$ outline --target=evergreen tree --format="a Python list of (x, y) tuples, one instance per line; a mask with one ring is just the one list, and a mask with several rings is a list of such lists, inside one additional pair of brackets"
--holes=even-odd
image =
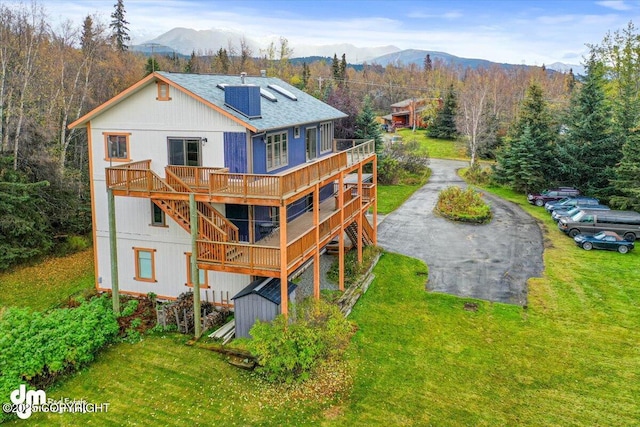
[[(529, 87), (520, 109), (519, 115), (510, 130), (507, 139), (507, 143), (497, 158), (498, 162), (494, 169), (494, 177), (496, 181), (508, 185), (517, 190), (539, 190), (557, 180), (558, 172), (560, 165), (557, 159), (557, 148), (554, 140), (557, 134), (554, 128), (552, 118), (544, 99), (542, 90), (538, 84), (534, 82)], [(530, 182), (523, 181), (530, 178)]]
[(346, 70), (347, 72), (347, 66), (346, 55), (343, 53), (339, 67), (339, 72), (341, 83), (340, 83), (342, 87), (346, 87), (347, 75)]
[(544, 179), (541, 173), (541, 163), (535, 152), (531, 148), (535, 145), (530, 127), (526, 124), (523, 132), (517, 139), (508, 139), (507, 144), (504, 151), (498, 155), (498, 164), (495, 170), (495, 177), (497, 181), (510, 187), (517, 191), (529, 192), (533, 190), (541, 188), (544, 184)]
[(96, 37), (93, 20), (89, 15), (84, 18), (81, 39), (81, 50), (85, 53), (92, 51), (95, 44), (95, 35)]
[(145, 76), (151, 74), (156, 71), (160, 71), (160, 68), (158, 63), (156, 59), (152, 57), (149, 57), (145, 65)]
[(560, 154), (563, 161), (561, 169), (565, 180), (578, 186), (583, 193), (606, 199), (612, 194), (613, 190), (609, 181), (614, 178), (614, 167), (621, 159), (621, 147), (613, 131), (613, 125), (610, 104), (607, 100), (605, 93), (605, 66), (592, 55), (586, 65), (587, 74), (582, 86), (572, 99), (568, 116), (565, 122), (565, 134), (560, 144)]
[(424, 60), (424, 69), (425, 73), (429, 73), (432, 71), (433, 67), (432, 60), (430, 56), (430, 54), (427, 54)]
[(126, 26), (130, 23), (125, 18), (126, 10), (125, 12), (123, 0), (117, 0), (117, 2), (114, 6), (115, 10), (111, 15), (112, 20), (110, 24), (110, 27), (112, 31), (112, 37), (118, 50), (123, 52), (129, 49), (127, 44), (130, 40), (129, 33), (129, 28)]
[(378, 154), (381, 153), (383, 146), (383, 139), (380, 125), (376, 120), (376, 116), (374, 113), (370, 97), (367, 95), (364, 100), (363, 107), (359, 114), (357, 115), (355, 125), (355, 137), (358, 139), (374, 139), (375, 143), (375, 149)]
[(455, 139), (458, 135), (456, 122), (457, 104), (457, 99), (453, 84), (452, 83), (449, 87), (444, 99), (442, 108), (438, 110), (438, 112), (432, 124), (427, 129), (427, 133), (430, 137), (444, 139)]
[(640, 212), (640, 128), (629, 133), (629, 134), (622, 148), (622, 159), (619, 165), (615, 171), (615, 178), (612, 183), (617, 191), (617, 195), (612, 196), (609, 203), (614, 207), (620, 209), (632, 209)]
[(302, 89), (306, 89), (309, 83), (310, 75), (310, 70), (308, 64), (305, 62), (303, 62), (302, 77)]
[(332, 74), (335, 84), (338, 85), (341, 77), (340, 68), (340, 64), (338, 59), (337, 54), (334, 53), (334, 55), (332, 63)]
[(213, 61), (213, 66), (214, 72), (224, 74), (228, 74), (231, 63), (227, 50), (221, 47), (214, 56)]

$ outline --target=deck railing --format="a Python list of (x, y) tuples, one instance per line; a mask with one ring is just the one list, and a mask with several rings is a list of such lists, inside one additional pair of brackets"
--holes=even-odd
[[(367, 140), (345, 150), (297, 168), (278, 174), (235, 174), (218, 171), (211, 174), (209, 178), (209, 192), (211, 196), (218, 195), (234, 196), (246, 198), (251, 197), (282, 198), (299, 190), (313, 185), (323, 178), (335, 173), (348, 166), (365, 160), (375, 153), (375, 145), (373, 140)], [(357, 140), (348, 140), (350, 144), (356, 144)]]
[(207, 189), (209, 186), (209, 176), (213, 173), (224, 172), (228, 172), (228, 168), (218, 167), (205, 167), (183, 166), (170, 165), (165, 168), (165, 171), (168, 171), (177, 177), (185, 183), (197, 189)]

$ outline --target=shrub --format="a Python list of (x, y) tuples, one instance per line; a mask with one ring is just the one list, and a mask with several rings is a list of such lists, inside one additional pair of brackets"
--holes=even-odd
[[(0, 403), (8, 403), (10, 393), (24, 383), (28, 383), (30, 387), (42, 388), (50, 384), (61, 374), (72, 371), (93, 360), (94, 356), (97, 351), (116, 337), (118, 330), (118, 324), (114, 314), (110, 307), (110, 298), (100, 297), (84, 303), (76, 308), (55, 309), (46, 314), (17, 308), (10, 308), (3, 313), (0, 322)], [(0, 422), (9, 418), (7, 414), (0, 413)]]
[(465, 222), (478, 223), (485, 223), (490, 221), (492, 216), (490, 206), (485, 203), (482, 199), (481, 194), (470, 188), (463, 190), (459, 187), (455, 186), (451, 186), (446, 188), (439, 193), (438, 201), (435, 208), (436, 212), (448, 219)]
[(289, 319), (282, 315), (277, 316), (272, 322), (256, 322), (249, 332), (253, 338), (248, 343), (248, 348), (257, 358), (260, 372), (270, 381), (279, 382), (289, 382), (308, 379), (311, 370), (323, 360), (340, 356), (346, 347), (354, 329), (353, 324), (344, 317), (336, 306), (320, 300), (307, 299), (301, 304), (294, 306)]
[(477, 163), (475, 163), (472, 167), (467, 169), (462, 176), (466, 179), (465, 180), (473, 184), (482, 185), (489, 184), (491, 180), (491, 168), (484, 168)]
[(383, 184), (389, 185), (393, 185), (398, 183), (402, 174), (402, 169), (398, 160), (385, 156), (381, 156), (378, 162), (377, 167), (377, 173), (378, 183)]

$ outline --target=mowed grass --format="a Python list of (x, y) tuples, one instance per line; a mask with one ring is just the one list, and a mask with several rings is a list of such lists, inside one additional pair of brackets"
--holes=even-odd
[(94, 287), (93, 250), (85, 250), (65, 257), (50, 257), (39, 263), (33, 265), (16, 267), (6, 272), (0, 273), (0, 308), (5, 307), (16, 306), (41, 311), (60, 303), (70, 296), (86, 289), (90, 289)]
[(434, 158), (451, 159), (464, 160), (468, 159), (466, 144), (462, 141), (457, 140), (455, 141), (436, 139), (428, 137), (425, 130), (417, 130), (413, 132), (409, 129), (401, 129), (396, 132), (406, 141), (415, 139), (419, 142), (421, 146), (427, 150), (430, 157)]

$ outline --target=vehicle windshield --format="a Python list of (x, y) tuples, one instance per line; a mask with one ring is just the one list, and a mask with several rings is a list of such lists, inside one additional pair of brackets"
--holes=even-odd
[(577, 207), (574, 207), (567, 211), (567, 216), (571, 217), (581, 211), (581, 208)]
[(568, 197), (566, 197), (562, 199), (558, 202), (559, 205), (563, 205), (569, 201), (573, 199), (574, 198)]
[(607, 235), (603, 232), (600, 232), (596, 234), (595, 233), (594, 238), (600, 240), (605, 239), (603, 238)]
[(587, 214), (583, 211), (580, 211), (571, 216), (572, 221), (578, 222)]

